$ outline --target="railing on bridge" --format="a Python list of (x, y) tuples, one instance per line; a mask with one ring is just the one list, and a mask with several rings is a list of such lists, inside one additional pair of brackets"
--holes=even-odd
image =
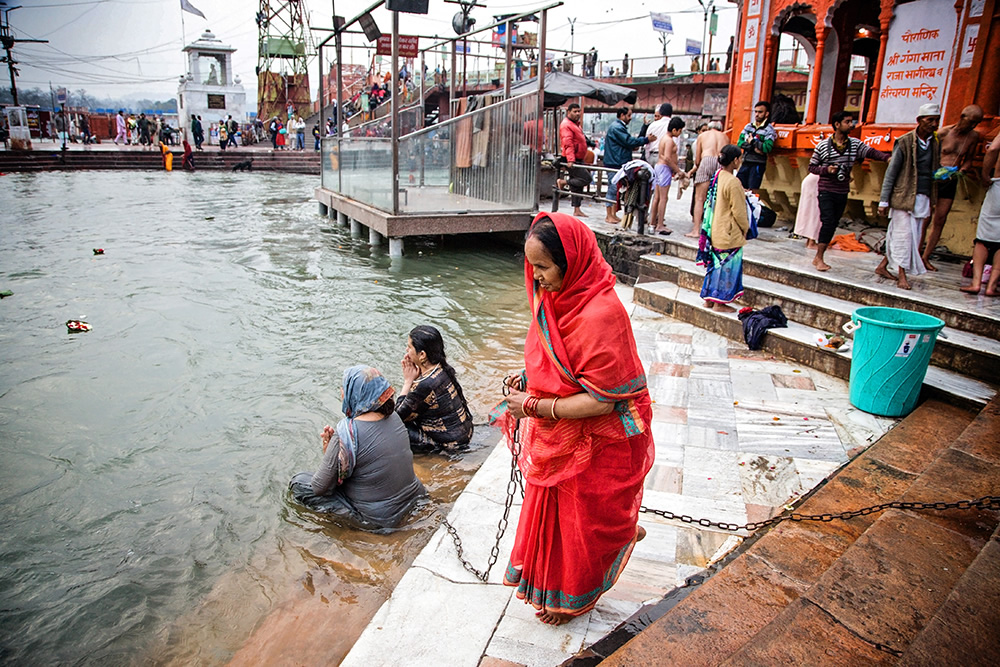
[(537, 111), (537, 91), (493, 104), (400, 137), (398, 147), (399, 187), (399, 210), (393, 211), (393, 150), (391, 138), (371, 136), (326, 137), (322, 146), (322, 184), (324, 188), (391, 214), (413, 214), (532, 211), (537, 197), (537, 167), (544, 134)]

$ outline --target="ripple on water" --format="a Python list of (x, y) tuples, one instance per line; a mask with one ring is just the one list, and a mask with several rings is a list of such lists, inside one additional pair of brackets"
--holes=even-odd
[[(396, 534), (374, 535), (347, 530), (288, 503), (286, 481), (296, 470), (314, 469), (320, 458), (319, 431), (339, 419), (341, 369), (356, 362), (377, 365), (397, 387), (407, 330), (428, 321), (440, 328), (475, 414), (483, 416), (498, 398), (499, 378), (522, 365), (520, 353), (527, 321), (521, 265), (515, 249), (489, 244), (447, 248), (430, 241), (408, 242), (408, 258), (394, 261), (316, 215), (313, 177), (269, 174), (70, 172), (8, 176), (0, 193), (0, 288), (16, 292), (0, 309), (0, 483), (5, 501), (0, 521), (0, 662), (77, 662), (217, 664), (259, 653), (265, 638), (281, 637), (282, 612), (294, 610), (337, 620), (337, 642), (315, 640), (316, 659), (331, 663), (348, 648), (435, 524), (432, 505), (452, 502), (486, 452), (479, 449), (462, 462), (418, 455), (414, 463), (433, 500)], [(93, 332), (69, 336), (63, 322), (81, 317), (92, 324)]]

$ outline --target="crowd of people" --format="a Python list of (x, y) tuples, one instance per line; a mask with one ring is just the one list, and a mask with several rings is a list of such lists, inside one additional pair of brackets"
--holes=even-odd
[[(911, 277), (937, 270), (929, 259), (935, 251), (962, 178), (990, 188), (980, 216), (972, 262), (974, 281), (962, 291), (979, 292), (984, 265), (990, 265), (1000, 245), (1000, 230), (990, 227), (997, 196), (993, 166), (978, 173), (972, 166), (983, 137), (974, 129), (983, 119), (983, 111), (974, 104), (964, 109), (958, 123), (939, 129), (941, 113), (937, 104), (925, 104), (918, 110), (915, 129), (897, 138), (891, 152), (880, 151), (852, 136), (856, 120), (854, 112), (840, 111), (831, 115), (832, 133), (816, 145), (802, 184), (794, 234), (806, 239), (806, 248), (814, 253), (812, 264), (820, 273), (832, 270), (826, 255), (847, 206), (853, 167), (866, 159), (888, 162), (877, 211), (888, 223), (883, 258), (873, 269), (878, 276), (894, 281), (899, 288), (912, 289)], [(682, 167), (676, 138), (685, 130), (682, 119), (673, 117), (669, 102), (656, 107), (653, 118), (636, 137), (627, 130), (633, 114), (629, 107), (620, 107), (604, 138), (604, 166), (620, 174), (634, 164), (633, 150), (643, 148), (643, 158), (651, 168), (652, 196), (649, 208), (651, 234), (670, 235), (663, 221), (671, 183), (680, 179), (680, 190), (693, 178), (692, 229), (686, 236), (701, 239), (702, 262), (711, 267), (703, 294), (707, 307), (720, 308), (742, 295), (742, 284), (735, 274), (741, 265), (743, 243), (736, 244), (738, 229), (754, 235), (759, 218), (774, 217), (774, 212), (760, 205), (759, 192), (777, 135), (771, 120), (771, 104), (762, 100), (755, 105), (753, 119), (744, 126), (732, 148), (718, 120), (700, 125), (691, 160)], [(569, 168), (569, 177), (558, 181), (558, 188), (569, 189), (575, 216), (586, 216), (580, 207), (583, 192), (593, 180), (582, 157), (586, 149), (578, 105), (570, 105), (560, 128), (562, 154)], [(735, 182), (741, 186), (750, 217), (723, 213), (735, 205)], [(607, 202), (605, 222), (620, 224), (618, 200)], [(730, 276), (725, 291), (716, 283), (722, 270)], [(995, 284), (986, 286), (986, 295), (996, 295)]]

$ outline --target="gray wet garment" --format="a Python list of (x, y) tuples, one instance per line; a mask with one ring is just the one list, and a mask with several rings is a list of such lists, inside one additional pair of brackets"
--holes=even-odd
[(319, 470), (315, 474), (304, 472), (294, 476), (289, 485), (296, 500), (316, 511), (330, 513), (366, 529), (383, 529), (397, 526), (426, 492), (413, 470), (413, 458), (406, 429), (397, 415), (392, 412), (388, 417), (374, 422), (355, 420), (358, 438), (353, 474), (337, 487), (338, 450), (332, 440)]

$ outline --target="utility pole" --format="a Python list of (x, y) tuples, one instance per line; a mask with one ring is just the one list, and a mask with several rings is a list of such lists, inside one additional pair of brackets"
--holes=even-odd
[(21, 7), (16, 5), (15, 7), (5, 8), (0, 7), (0, 13), (2, 13), (2, 22), (0, 22), (0, 40), (7, 55), (1, 60), (7, 63), (10, 78), (11, 88), (11, 92), (14, 106), (18, 106), (18, 99), (16, 85), (16, 78), (18, 71), (15, 66), (18, 62), (13, 59), (12, 50), (16, 43), (48, 43), (48, 40), (28, 39), (18, 39), (13, 36), (10, 30), (9, 21), (9, 13)]

